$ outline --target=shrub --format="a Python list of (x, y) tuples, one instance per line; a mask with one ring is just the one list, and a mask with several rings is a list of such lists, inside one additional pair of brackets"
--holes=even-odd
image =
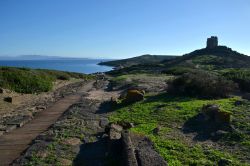
[(9, 70), (3, 69), (5, 70), (0, 71), (1, 73), (0, 77), (2, 81), (0, 82), (0, 86), (8, 88), (13, 90), (17, 92), (24, 93), (30, 93), (48, 91), (52, 88), (52, 78), (41, 73), (38, 73), (33, 71), (18, 69), (12, 68), (7, 69)]
[(185, 73), (192, 72), (193, 72), (197, 69), (195, 69), (188, 67), (176, 66), (178, 67), (172, 67), (162, 71), (162, 73), (167, 74), (177, 75), (181, 75)]
[(236, 86), (233, 82), (228, 80), (223, 77), (220, 77), (212, 73), (207, 72), (203, 71), (196, 71), (194, 72), (186, 73), (182, 75), (177, 78), (171, 83), (169, 91), (176, 94), (180, 94), (199, 97), (206, 98), (210, 98), (227, 97), (231, 91), (232, 92), (236, 87)]
[(222, 74), (225, 77), (231, 80), (232, 80), (239, 85), (240, 90), (248, 92), (250, 92), (250, 70), (244, 69), (232, 69)]
[(84, 74), (78, 73), (73, 73), (53, 70), (37, 69), (38, 70), (26, 68), (4, 67), (0, 67), (0, 87), (2, 87), (10, 89), (20, 93), (33, 93), (46, 92), (52, 89), (53, 83), (53, 81), (56, 81), (57, 79), (64, 80), (68, 80), (71, 78), (81, 78), (88, 79), (93, 77)]

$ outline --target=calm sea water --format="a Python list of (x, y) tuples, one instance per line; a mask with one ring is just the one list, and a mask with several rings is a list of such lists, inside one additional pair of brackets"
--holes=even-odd
[(51, 69), (65, 71), (75, 72), (84, 73), (88, 74), (98, 72), (103, 72), (107, 71), (112, 70), (112, 68), (107, 66), (104, 66), (96, 65), (100, 62), (104, 60), (92, 59), (74, 59), (72, 60), (0, 60), (0, 66), (22, 67), (25, 67), (37, 69)]

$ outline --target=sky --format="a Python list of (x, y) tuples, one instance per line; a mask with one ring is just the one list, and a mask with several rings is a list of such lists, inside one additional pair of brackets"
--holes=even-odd
[(41, 55), (71, 57), (98, 58), (111, 58), (115, 59), (126, 58), (145, 54), (168, 55), (181, 55), (197, 49), (205, 47), (207, 37), (214, 35), (218, 36), (220, 45), (225, 45), (244, 54), (250, 55), (250, 0), (0, 0), (0, 56), (33, 55)]

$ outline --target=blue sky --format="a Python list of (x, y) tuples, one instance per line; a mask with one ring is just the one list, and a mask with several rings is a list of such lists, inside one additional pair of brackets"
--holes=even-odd
[(146, 54), (180, 55), (205, 46), (206, 38), (212, 35), (217, 35), (219, 38), (219, 44), (228, 46), (242, 53), (250, 55), (250, 0), (133, 0), (0, 0), (0, 55), (25, 55), (29, 54), (59, 56), (78, 57), (107, 58), (123, 58)]

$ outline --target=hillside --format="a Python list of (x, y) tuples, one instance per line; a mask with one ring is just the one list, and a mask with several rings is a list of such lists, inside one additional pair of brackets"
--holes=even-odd
[(127, 67), (140, 64), (155, 64), (160, 62), (164, 60), (168, 60), (176, 58), (176, 56), (172, 56), (156, 55), (150, 55), (146, 54), (148, 55), (144, 55), (131, 58), (126, 59), (118, 60), (103, 62), (99, 63), (99, 65), (105, 65), (109, 66), (118, 67), (122, 66), (123, 67)]
[(245, 68), (250, 67), (250, 58), (246, 55), (236, 52), (238, 51), (233, 51), (232, 49), (225, 46), (218, 46), (216, 47), (211, 49), (207, 48), (200, 49), (184, 55), (175, 59), (168, 61), (163, 61), (162, 63), (166, 66), (182, 66), (207, 69), (214, 69), (235, 68)]
[[(240, 69), (241, 68), (250, 68), (250, 57), (233, 50), (225, 46), (218, 46), (211, 48), (205, 48), (199, 49), (189, 53), (182, 56), (172, 56), (169, 58), (164, 60), (156, 59), (159, 61), (153, 61), (150, 63), (150, 59), (149, 57), (147, 63), (142, 63), (136, 58), (138, 57), (127, 59), (121, 60), (121, 62), (128, 62), (135, 65), (128, 65), (123, 68), (119, 68), (119, 69), (108, 72), (109, 74), (114, 75), (121, 75), (122, 73), (131, 74), (139, 72), (140, 73), (160, 73), (165, 72), (174, 68), (179, 70), (182, 68), (181, 70), (197, 69), (208, 70), (220, 70), (234, 68)], [(113, 64), (112, 63), (116, 64), (117, 61), (105, 62)], [(119, 63), (122, 64), (124, 63)]]

